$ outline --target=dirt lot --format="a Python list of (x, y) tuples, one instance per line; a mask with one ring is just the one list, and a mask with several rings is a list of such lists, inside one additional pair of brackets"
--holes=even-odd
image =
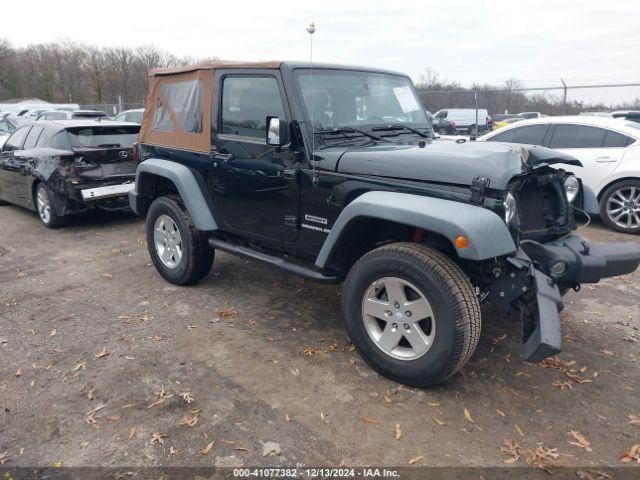
[[(404, 388), (373, 373), (347, 345), (339, 311), (340, 287), (318, 285), (251, 262), (218, 253), (212, 274), (196, 287), (179, 288), (166, 283), (150, 264), (144, 240), (144, 222), (130, 216), (105, 216), (76, 218), (69, 227), (55, 232), (44, 229), (35, 215), (15, 207), (0, 207), (0, 454), (6, 451), (7, 466), (66, 466), (293, 465), (391, 465), (470, 466), (502, 466), (516, 456), (499, 450), (506, 438), (515, 441), (521, 455), (514, 465), (523, 465), (537, 447), (541, 463), (588, 467), (620, 465), (619, 455), (640, 441), (640, 419), (628, 416), (640, 413), (639, 331), (640, 323), (640, 275), (608, 280), (568, 295), (563, 319), (566, 343), (560, 361), (545, 367), (520, 361), (519, 327), (485, 310), (483, 333), (478, 349), (465, 371), (437, 389), (419, 390)], [(583, 232), (592, 241), (626, 240), (597, 225)]]

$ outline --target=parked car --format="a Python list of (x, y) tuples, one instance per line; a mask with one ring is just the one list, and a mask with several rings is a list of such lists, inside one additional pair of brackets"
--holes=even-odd
[[(487, 109), (478, 109), (476, 114), (476, 109), (440, 109), (434, 116), (434, 120), (440, 122), (444, 120), (451, 123), (455, 132), (464, 133), (471, 135), (475, 132), (476, 118), (478, 123), (478, 133), (486, 132), (489, 128), (490, 118)], [(447, 131), (441, 133), (452, 133)]]
[(463, 367), (474, 351), (481, 333), (480, 301), (492, 301), (501, 313), (522, 307), (524, 358), (536, 362), (561, 350), (562, 293), (581, 284), (634, 271), (640, 262), (640, 246), (635, 242), (591, 246), (574, 232), (576, 227), (570, 201), (589, 210), (596, 198), (587, 187), (577, 193), (573, 174), (549, 167), (557, 162), (579, 164), (568, 155), (541, 147), (517, 147), (495, 143), (431, 141), (428, 121), (411, 80), (406, 75), (378, 69), (368, 69), (292, 62), (218, 63), (154, 70), (150, 72), (147, 111), (135, 149), (138, 162), (135, 188), (129, 195), (133, 211), (146, 217), (146, 236), (150, 257), (158, 272), (169, 282), (180, 285), (197, 282), (211, 271), (215, 249), (263, 262), (318, 282), (343, 282), (343, 313), (351, 340), (368, 364), (385, 376), (409, 385), (426, 386), (442, 382)]
[(567, 116), (563, 117), (548, 117), (520, 122), (481, 137), (479, 141), (506, 142), (541, 145), (572, 155), (582, 163), (582, 168), (570, 167), (581, 180), (596, 193), (599, 204), (599, 213), (604, 223), (615, 230), (627, 233), (640, 233), (640, 124), (616, 119), (592, 116)]
[(611, 113), (602, 111), (589, 111), (585, 112), (582, 112), (578, 114), (581, 116), (595, 116), (607, 118), (611, 118), (612, 117)]
[(78, 109), (74, 110), (50, 110), (41, 112), (37, 117), (37, 121), (61, 120), (82, 119), (111, 119), (106, 112), (97, 110), (82, 110)]
[(636, 110), (622, 110), (618, 111), (615, 111), (610, 114), (614, 118), (622, 119), (636, 122), (640, 123), (640, 111)]
[(546, 117), (546, 115), (545, 115), (540, 112), (522, 112), (517, 114), (517, 116), (522, 118), (525, 119), (529, 119)]
[(99, 209), (111, 211), (128, 209), (127, 194), (133, 187), (135, 168), (131, 149), (139, 131), (139, 126), (121, 122), (82, 120), (61, 120), (45, 122), (33, 122), (19, 128), (7, 139), (0, 151), (0, 200), (36, 211), (45, 226), (51, 228), (62, 226), (68, 215)]
[(143, 119), (144, 109), (131, 109), (133, 110), (128, 110), (118, 113), (113, 119), (117, 121), (123, 121), (136, 123), (141, 124)]
[(12, 133), (5, 130), (0, 129), (0, 149), (4, 144), (5, 142), (11, 134)]
[(512, 117), (510, 118), (506, 118), (498, 121), (494, 121), (491, 126), (491, 130), (496, 130), (513, 123), (524, 120), (523, 118), (517, 117)]
[(11, 133), (16, 130), (19, 124), (17, 120), (11, 117), (9, 113), (4, 114), (0, 114), (0, 129), (6, 132)]
[(438, 117), (432, 116), (431, 121), (433, 127), (433, 131), (441, 135), (456, 135), (456, 125), (454, 122), (450, 121), (442, 116)]

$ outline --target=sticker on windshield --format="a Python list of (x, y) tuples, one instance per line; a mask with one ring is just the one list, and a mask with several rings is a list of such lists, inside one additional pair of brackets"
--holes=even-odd
[(419, 110), (420, 108), (412, 91), (408, 86), (393, 88), (393, 91), (400, 106), (403, 112), (403, 113), (407, 113)]

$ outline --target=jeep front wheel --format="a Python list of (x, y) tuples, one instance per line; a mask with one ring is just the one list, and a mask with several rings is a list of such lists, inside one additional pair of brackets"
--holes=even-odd
[(193, 284), (205, 277), (211, 269), (214, 258), (214, 250), (208, 245), (204, 234), (197, 229), (179, 196), (163, 196), (153, 201), (148, 210), (146, 220), (146, 236), (149, 253), (154, 264), (159, 273), (168, 281), (174, 284), (181, 285)]
[(441, 383), (454, 374), (469, 360), (479, 341), (481, 322), (479, 302), (468, 279), (456, 264), (440, 252), (425, 246), (409, 243), (396, 243), (377, 248), (363, 256), (352, 268), (345, 281), (343, 311), (351, 340), (366, 362), (379, 373), (393, 380), (410, 386), (423, 387)]

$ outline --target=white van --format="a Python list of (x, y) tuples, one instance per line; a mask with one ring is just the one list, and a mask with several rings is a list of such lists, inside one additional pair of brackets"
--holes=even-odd
[[(470, 134), (474, 133), (476, 122), (476, 109), (470, 108), (463, 109), (440, 109), (434, 116), (435, 119), (442, 119), (454, 124), (453, 126), (457, 132)], [(477, 112), (478, 132), (486, 132), (489, 128), (488, 124), (489, 118), (488, 109), (478, 109)]]

